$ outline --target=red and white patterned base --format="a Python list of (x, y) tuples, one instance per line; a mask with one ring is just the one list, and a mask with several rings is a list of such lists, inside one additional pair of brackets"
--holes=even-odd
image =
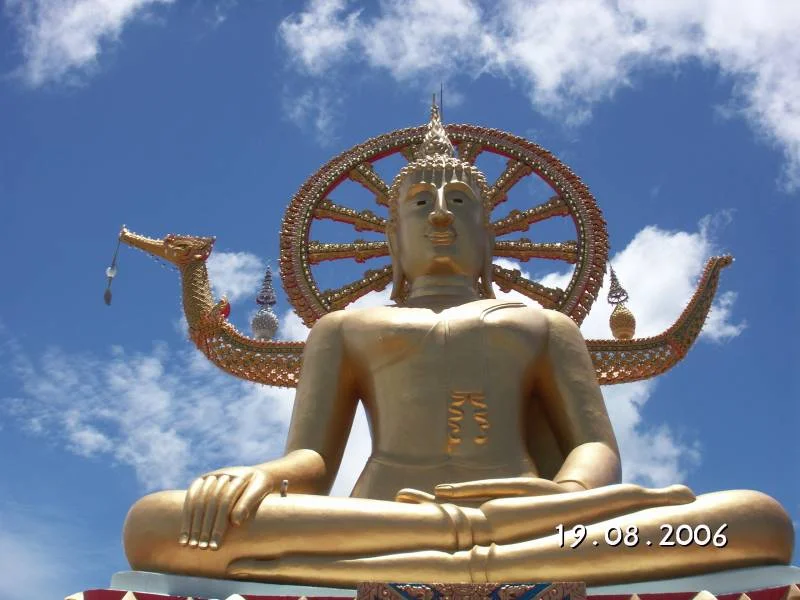
[[(704, 591), (670, 593), (603, 595), (585, 595), (586, 600), (715, 600), (785, 600), (800, 600), (800, 585), (787, 585), (772, 588), (736, 593), (724, 594), (716, 596)], [(205, 600), (198, 597), (168, 595), (140, 592), (94, 589), (69, 596), (64, 600)], [(294, 596), (234, 595), (223, 600), (295, 600), (306, 597)], [(452, 595), (452, 585), (449, 595), (447, 589), (442, 589), (440, 598), (444, 600), (454, 600), (469, 597), (476, 598), (475, 594)], [(306, 600), (342, 600), (342, 596), (312, 596)], [(522, 593), (519, 597), (525, 597), (529, 600), (535, 600), (536, 596), (531, 598)], [(567, 596), (571, 600), (578, 600), (577, 595)], [(391, 599), (392, 595), (375, 596)]]

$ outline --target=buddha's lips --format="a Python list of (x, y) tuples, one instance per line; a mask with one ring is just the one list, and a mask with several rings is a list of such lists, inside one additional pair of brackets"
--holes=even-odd
[(434, 231), (426, 234), (426, 237), (435, 245), (450, 245), (454, 240), (456, 236), (455, 232), (445, 231)]

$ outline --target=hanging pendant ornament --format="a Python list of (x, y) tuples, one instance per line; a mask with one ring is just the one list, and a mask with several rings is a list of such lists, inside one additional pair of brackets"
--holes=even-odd
[[(106, 268), (105, 272), (107, 279), (107, 285), (104, 294), (104, 303), (110, 307), (112, 298), (111, 285), (113, 280), (117, 273), (117, 262), (119, 250), (121, 242), (121, 233), (118, 237), (117, 245), (111, 262), (110, 266)], [(121, 231), (124, 231), (126, 225), (122, 225)]]
[(611, 282), (607, 298), (609, 304), (615, 305), (609, 320), (610, 328), (615, 339), (620, 340), (627, 340), (632, 339), (635, 334), (636, 321), (634, 315), (625, 305), (629, 297), (627, 292), (621, 285), (613, 268), (609, 266), (610, 270)]
[(272, 281), (273, 277), (271, 268), (267, 266), (261, 289), (256, 299), (256, 303), (261, 306), (251, 321), (251, 329), (255, 338), (264, 340), (268, 340), (273, 338), (277, 332), (279, 321), (271, 308), (276, 304), (277, 300)]

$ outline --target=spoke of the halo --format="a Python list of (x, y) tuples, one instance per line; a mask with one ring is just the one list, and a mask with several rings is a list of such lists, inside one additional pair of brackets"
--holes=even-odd
[(329, 310), (337, 310), (343, 308), (360, 297), (372, 291), (379, 291), (384, 289), (391, 281), (391, 266), (388, 265), (380, 269), (366, 271), (361, 279), (336, 289), (323, 291), (321, 295), (324, 302)]
[(514, 159), (509, 159), (504, 170), (500, 175), (492, 186), (489, 192), (489, 199), (493, 208), (507, 200), (507, 196), (510, 189), (520, 181), (524, 177), (534, 172), (531, 167), (521, 162)]
[(308, 255), (309, 263), (313, 265), (325, 261), (344, 259), (353, 259), (360, 264), (371, 258), (381, 257), (389, 255), (388, 245), (386, 241), (367, 241), (358, 239), (348, 243), (325, 243), (311, 240), (308, 244)]
[(376, 195), (374, 196), (377, 203), (388, 207), (388, 186), (384, 180), (376, 173), (372, 165), (367, 162), (362, 162), (350, 171), (348, 175), (350, 179), (360, 184)]
[(558, 196), (554, 196), (546, 202), (537, 206), (522, 211), (515, 209), (511, 210), (507, 216), (496, 221), (491, 224), (496, 236), (500, 236), (513, 232), (518, 232), (527, 231), (532, 224), (557, 216), (569, 216), (569, 209), (562, 199)]
[(562, 289), (547, 287), (537, 282), (531, 281), (522, 275), (518, 269), (507, 269), (493, 264), (493, 280), (503, 292), (507, 292), (513, 290), (517, 291), (530, 298), (540, 303), (545, 309), (555, 309), (563, 302), (565, 294)]
[(526, 262), (532, 258), (559, 260), (565, 261), (571, 264), (575, 264), (579, 258), (577, 241), (555, 242), (533, 242), (525, 237), (517, 240), (495, 242), (494, 256), (511, 258)]
[(410, 162), (415, 160), (415, 155), (420, 145), (421, 144), (412, 144), (402, 148), (399, 152), (406, 160)]
[(328, 219), (352, 225), (357, 232), (366, 231), (371, 231), (384, 234), (386, 225), (386, 220), (369, 210), (357, 211), (348, 207), (339, 205), (329, 199), (325, 199), (319, 203), (313, 212), (314, 217), (320, 219)]
[(474, 164), (478, 155), (482, 152), (483, 148), (478, 142), (470, 141), (463, 141), (457, 146), (459, 158), (467, 163)]

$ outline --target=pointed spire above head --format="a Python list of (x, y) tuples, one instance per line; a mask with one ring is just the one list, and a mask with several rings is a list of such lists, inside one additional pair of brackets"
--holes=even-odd
[(442, 156), (451, 158), (455, 156), (455, 149), (448, 137), (441, 120), (439, 109), (436, 103), (436, 96), (434, 93), (431, 109), (431, 116), (423, 142), (415, 154), (415, 159), (421, 159), (427, 157)]
[(621, 285), (613, 268), (609, 266), (611, 279), (608, 294), (608, 302), (611, 304), (620, 304), (625, 303), (628, 299), (628, 293)]
[(276, 296), (273, 285), (273, 277), (271, 268), (268, 264), (267, 266), (261, 289), (256, 299), (256, 303), (263, 306), (274, 306), (277, 302)]
[(609, 324), (614, 338), (618, 340), (628, 340), (634, 337), (636, 330), (636, 320), (634, 315), (631, 310), (624, 305), (628, 299), (628, 293), (621, 285), (613, 268), (609, 265), (611, 280), (607, 297), (609, 304), (616, 306), (609, 317)]

